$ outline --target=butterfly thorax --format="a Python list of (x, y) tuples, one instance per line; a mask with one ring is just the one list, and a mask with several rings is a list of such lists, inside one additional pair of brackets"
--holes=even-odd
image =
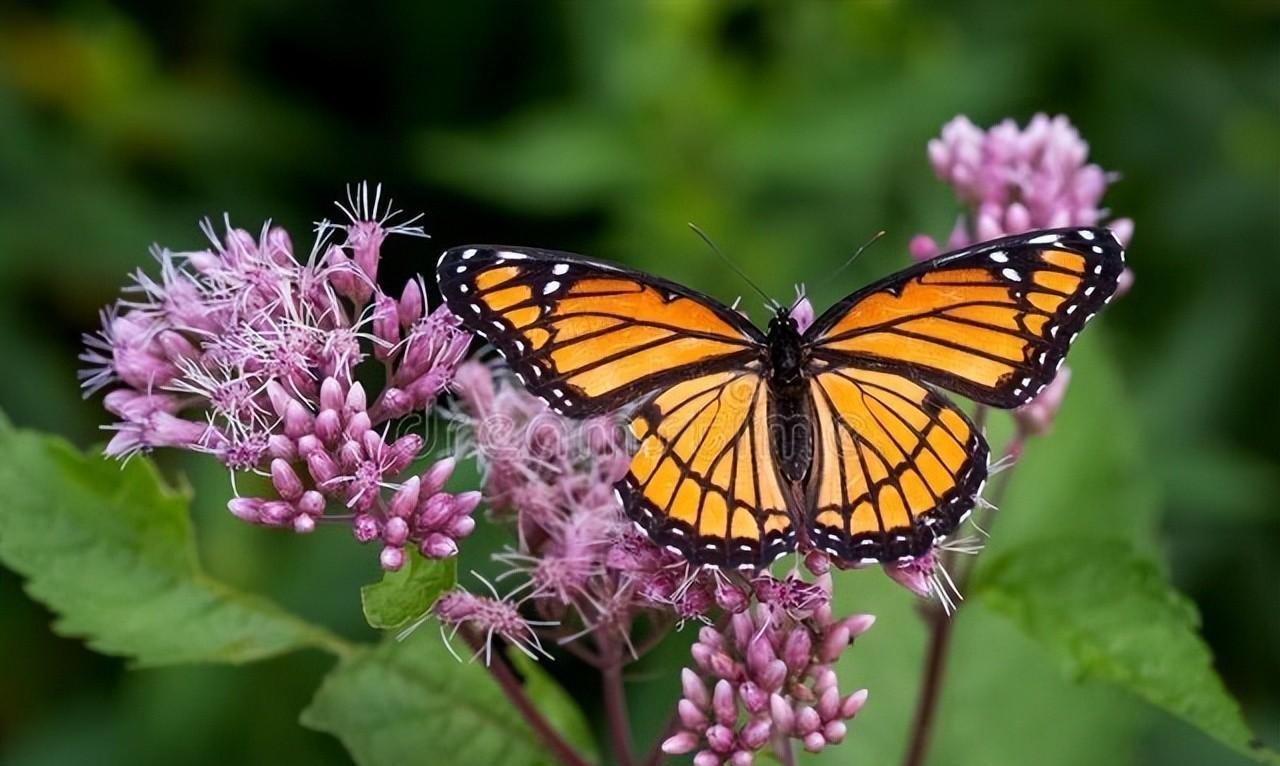
[(770, 427), (775, 459), (783, 476), (793, 482), (802, 482), (808, 476), (813, 453), (813, 440), (804, 370), (807, 363), (807, 355), (801, 334), (795, 321), (783, 308), (770, 322), (767, 338), (767, 377), (771, 395)]
[(778, 391), (793, 387), (803, 387), (803, 368), (806, 360), (802, 338), (795, 321), (784, 308), (770, 321), (767, 339), (768, 357), (767, 361), (769, 383)]

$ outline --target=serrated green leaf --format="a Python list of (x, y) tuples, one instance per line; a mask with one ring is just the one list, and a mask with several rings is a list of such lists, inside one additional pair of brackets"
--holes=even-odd
[(1106, 540), (1079, 540), (1068, 542), (1057, 539), (1024, 545), (986, 562), (972, 590), (991, 608), (1013, 619), (1027, 634), (1066, 661), (1079, 678), (1112, 682), (1182, 719), (1240, 753), (1268, 763), (1280, 763), (1280, 755), (1257, 744), (1236, 703), (1214, 670), (1211, 653), (1199, 634), (1199, 614), (1192, 603), (1170, 586), (1156, 565), (1138, 556), (1128, 544)]
[(551, 757), (506, 699), (481, 663), (460, 661), (451, 655), (436, 630), (420, 630), (403, 641), (389, 640), (342, 663), (326, 678), (302, 717), (303, 725), (332, 734), (342, 741), (356, 762), (365, 766), (403, 766), (415, 763), (437, 763), (455, 766), (530, 766), (551, 762)]
[(456, 559), (429, 560), (410, 549), (405, 566), (399, 571), (385, 573), (382, 581), (361, 587), (362, 610), (369, 625), (379, 629), (398, 629), (425, 615), (442, 592), (452, 588), (456, 583)]
[(506, 653), (511, 663), (523, 678), (526, 693), (551, 726), (556, 731), (588, 761), (595, 762), (599, 760), (597, 744), (592, 734), (590, 725), (577, 703), (540, 663), (514, 647), (509, 647)]
[(124, 463), (81, 453), (60, 439), (17, 430), (0, 417), (0, 560), (26, 578), (26, 592), (59, 615), (54, 628), (61, 634), (85, 639), (96, 651), (129, 657), (142, 667), (188, 662), (245, 662), (310, 647), (341, 653), (347, 649), (339, 638), (292, 615), (266, 599), (234, 590), (202, 573), (196, 556), (185, 496), (166, 487), (149, 461), (137, 459)]

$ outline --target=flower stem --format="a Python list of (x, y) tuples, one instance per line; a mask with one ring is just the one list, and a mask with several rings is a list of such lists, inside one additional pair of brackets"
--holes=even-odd
[[(923, 766), (927, 758), (943, 683), (954, 625), (955, 614), (949, 615), (936, 604), (931, 604), (920, 610), (929, 627), (928, 646), (909, 747), (903, 762), (904, 766)], [(1013, 471), (1026, 439), (1026, 433), (1019, 429), (1005, 448), (1001, 461), (1015, 461), (996, 476), (991, 493), (991, 506), (998, 506), (1007, 491)], [(956, 590), (963, 593), (976, 562), (962, 565), (952, 557), (946, 555), (942, 566), (957, 565), (954, 578)], [(988, 507), (979, 512), (982, 519), (975, 521), (981, 529), (989, 530), (993, 521), (992, 508)], [(957, 612), (964, 602), (960, 600), (955, 607)], [(978, 413), (985, 415), (985, 407)]]
[[(509, 666), (502, 652), (493, 652), (487, 668), (509, 701), (517, 710), (535, 733), (564, 766), (591, 766), (551, 726), (533, 704), (527, 695), (523, 685)], [(468, 644), (477, 652), (482, 651), (485, 646), (485, 638), (469, 628), (464, 628), (461, 632)]]
[(620, 766), (633, 766), (628, 717), (622, 671), (623, 666), (621, 649), (616, 642), (612, 642), (604, 648), (605, 662), (601, 670), (603, 685), (603, 698), (608, 728), (616, 763)]

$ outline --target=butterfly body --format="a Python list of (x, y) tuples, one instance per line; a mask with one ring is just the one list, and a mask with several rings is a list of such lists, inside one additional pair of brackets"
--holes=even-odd
[(779, 309), (764, 333), (727, 306), (677, 284), (607, 263), (556, 251), (503, 247), (461, 247), (443, 253), (437, 269), (442, 296), (467, 327), (491, 342), (528, 389), (571, 418), (620, 412), (637, 444), (629, 473), (616, 487), (627, 513), (654, 540), (699, 564), (757, 570), (795, 548), (818, 548), (847, 563), (910, 560), (953, 531), (971, 511), (987, 475), (988, 445), (967, 416), (937, 391), (947, 388), (988, 406), (1011, 408), (1028, 402), (1051, 380), (1076, 334), (1114, 292), (1124, 259), (1120, 247), (1106, 229), (1054, 229), (983, 243), (903, 270), (849, 295), (802, 331), (787, 309)]

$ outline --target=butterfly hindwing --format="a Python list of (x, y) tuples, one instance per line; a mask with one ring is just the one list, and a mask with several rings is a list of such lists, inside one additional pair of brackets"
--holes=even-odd
[(467, 247), (445, 251), (436, 270), (441, 291), (450, 309), (497, 348), (526, 387), (563, 414), (578, 417), (615, 411), (657, 389), (705, 373), (739, 368), (757, 357), (763, 337), (746, 319), (711, 299), (667, 281), (575, 255), (553, 251), (504, 247)]
[(891, 561), (921, 555), (937, 540), (951, 533), (969, 513), (987, 475), (987, 444), (964, 413), (934, 391), (905, 377), (883, 371), (848, 368), (819, 372), (810, 379), (815, 451), (808, 494), (808, 534), (813, 545), (849, 562)]
[(785, 483), (779, 475), (771, 448), (768, 429), (770, 402), (767, 385), (754, 370), (716, 372), (680, 383), (657, 393), (638, 410), (629, 426), (639, 445), (628, 474), (618, 488), (628, 514), (659, 544), (676, 549), (692, 563), (759, 570), (794, 547), (795, 536)]
[(860, 365), (895, 371), (949, 389), (981, 403), (1004, 408), (1016, 407), (1032, 399), (1053, 377), (1080, 328), (1114, 295), (1123, 265), (1123, 251), (1110, 232), (1102, 227), (1040, 231), (988, 242), (916, 265), (854, 293), (820, 317), (805, 335), (815, 358), (832, 366)]

